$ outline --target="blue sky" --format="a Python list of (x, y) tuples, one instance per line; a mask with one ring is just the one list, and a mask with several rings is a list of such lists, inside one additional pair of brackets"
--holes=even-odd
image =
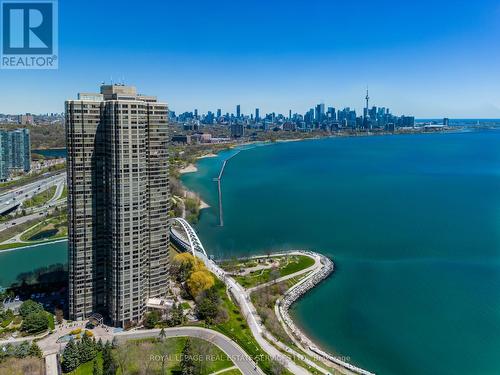
[(413, 114), (419, 117), (500, 118), (500, 2), (487, 0), (465, 1), (392, 1), (265, 0), (244, 1), (171, 1), (59, 0), (59, 69), (55, 71), (0, 70), (0, 113), (63, 111), (64, 99), (75, 97), (78, 91), (96, 91), (101, 81), (122, 81), (137, 86), (140, 92), (157, 95), (177, 112), (198, 109), (203, 112), (220, 108), (225, 112), (234, 112), (236, 104), (241, 104), (243, 113), (249, 113), (259, 106), (261, 113), (273, 111), (287, 113), (289, 109), (302, 113), (319, 101), (338, 107), (350, 106), (360, 111), (367, 84), (374, 105), (390, 107), (396, 114)]

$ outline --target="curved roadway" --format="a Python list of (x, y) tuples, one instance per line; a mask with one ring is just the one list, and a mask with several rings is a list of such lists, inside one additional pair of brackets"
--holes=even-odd
[[(254, 375), (256, 374), (263, 375), (263, 372), (257, 367), (255, 363), (245, 352), (240, 346), (226, 336), (218, 332), (209, 329), (198, 327), (175, 327), (164, 329), (166, 338), (181, 337), (193, 337), (205, 340), (219, 347), (231, 360), (238, 369), (245, 375)], [(159, 337), (161, 329), (154, 329), (150, 330), (139, 330), (116, 333), (114, 336), (118, 341), (123, 340), (127, 340), (137, 338)]]

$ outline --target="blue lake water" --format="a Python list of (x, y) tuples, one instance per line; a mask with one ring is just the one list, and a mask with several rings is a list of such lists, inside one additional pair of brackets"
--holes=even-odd
[(213, 177), (217, 176), (222, 160), (235, 151), (224, 152), (216, 158), (199, 160), (199, 173), (184, 175), (183, 182), (198, 193), (212, 206), (203, 213), (197, 229), (208, 252), (220, 257), (250, 254), (271, 250), (299, 248), (316, 250), (332, 257), (337, 265), (335, 274), (295, 305), (292, 312), (303, 329), (325, 349), (349, 357), (354, 363), (380, 374), (500, 374), (500, 366), (500, 234), (500, 130), (449, 134), (340, 138), (284, 143), (254, 148), (240, 153), (228, 163), (223, 180), (224, 227), (218, 227), (217, 192)]

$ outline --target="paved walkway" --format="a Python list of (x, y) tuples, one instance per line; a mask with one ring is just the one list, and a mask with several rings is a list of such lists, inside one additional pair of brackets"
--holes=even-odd
[[(271, 333), (265, 328), (254, 306), (249, 302), (251, 309), (251, 313), (260, 326), (261, 325), (266, 332), (266, 337), (276, 345), (294, 357), (299, 358), (309, 366), (314, 368), (321, 373), (326, 375), (331, 373), (304, 356), (300, 353), (296, 352), (273, 337)], [(295, 374), (310, 374), (310, 372), (303, 368), (298, 366), (288, 357), (282, 354), (287, 360), (288, 364), (293, 364), (301, 372), (295, 372), (298, 370), (287, 366), (290, 371)], [(243, 296), (250, 301), (250, 291), (240, 286), (240, 290)], [(310, 273), (311, 269), (306, 269), (285, 277), (291, 276), (289, 278), (298, 276), (306, 271)], [(318, 268), (317, 263), (321, 264), (319, 256), (314, 256), (315, 264), (309, 268)], [(281, 352), (272, 345), (266, 340), (264, 339), (265, 343), (281, 354)], [(289, 253), (289, 255), (306, 255), (312, 257), (311, 255), (299, 252), (295, 253)]]
[[(57, 342), (60, 337), (69, 334), (73, 330), (78, 328), (85, 329), (86, 320), (81, 322), (74, 322), (70, 324), (66, 324), (61, 326), (57, 325), (53, 333), (49, 335), (43, 339), (37, 342), (40, 347), (45, 355), (51, 355), (49, 354), (59, 353), (65, 345), (65, 343)], [(113, 340), (113, 328), (99, 326), (91, 330), (92, 331), (97, 341), (100, 337), (104, 342)]]
[(46, 370), (45, 375), (59, 375), (57, 359), (57, 354), (51, 354), (45, 357)]
[(246, 317), (247, 322), (258, 344), (272, 359), (277, 360), (285, 365), (285, 367), (295, 375), (306, 375), (310, 374), (307, 370), (299, 366), (288, 357), (282, 353), (275, 347), (268, 342), (264, 337), (264, 330), (266, 330), (265, 335), (268, 336), (270, 335), (260, 321), (260, 319), (255, 309), (250, 300), (248, 293), (232, 278), (227, 276), (226, 272), (219, 267), (216, 263), (201, 255), (202, 254), (197, 254), (204, 262), (209, 270), (218, 276), (227, 286), (229, 291), (240, 307), (242, 315)]

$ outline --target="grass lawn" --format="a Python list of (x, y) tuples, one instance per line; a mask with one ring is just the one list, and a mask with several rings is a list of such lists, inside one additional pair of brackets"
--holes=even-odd
[[(133, 374), (140, 373), (147, 365), (150, 374), (161, 374), (161, 360), (156, 355), (166, 356), (167, 360), (165, 363), (165, 374), (179, 374), (181, 357), (183, 349), (188, 338), (186, 337), (180, 337), (176, 338), (167, 338), (163, 342), (157, 339), (150, 339), (130, 340), (125, 344), (121, 344), (118, 348), (113, 350), (113, 354), (117, 362), (118, 369), (117, 374), (122, 375), (121, 365), (125, 368), (127, 373)], [(229, 368), (234, 366), (233, 362), (217, 347), (207, 341), (196, 338), (189, 338), (199, 369), (197, 373), (202, 374), (209, 374)], [(69, 375), (93, 375), (93, 360), (81, 365)], [(102, 372), (102, 352), (97, 355), (97, 364)]]
[(23, 208), (28, 208), (32, 207), (41, 206), (48, 202), (54, 195), (56, 191), (56, 186), (53, 186), (48, 189), (40, 193), (35, 195), (31, 198), (27, 200), (24, 201), (22, 205)]
[(38, 222), (39, 222), (39, 219), (34, 219), (29, 221), (22, 224), (19, 224), (6, 229), (0, 232), (0, 242), (1, 242), (5, 241), (26, 230), (34, 225)]
[(59, 199), (67, 198), (68, 194), (68, 191), (67, 186), (65, 183), (63, 190), (63, 191), (60, 198)]
[(314, 265), (314, 259), (308, 256), (300, 255), (293, 255), (291, 256), (286, 256), (278, 257), (280, 264), (276, 272), (271, 269), (265, 269), (252, 272), (248, 275), (235, 277), (236, 281), (245, 288), (250, 288), (271, 281), (275, 277), (283, 277), (301, 271)]
[[(73, 371), (68, 374), (75, 375), (93, 375), (93, 361), (89, 361), (81, 365)], [(102, 369), (102, 353), (98, 353), (96, 359), (98, 363), (99, 368)]]
[(44, 220), (29, 230), (21, 236), (21, 241), (33, 241), (50, 240), (67, 237), (67, 216), (65, 211), (57, 216), (48, 218)]

